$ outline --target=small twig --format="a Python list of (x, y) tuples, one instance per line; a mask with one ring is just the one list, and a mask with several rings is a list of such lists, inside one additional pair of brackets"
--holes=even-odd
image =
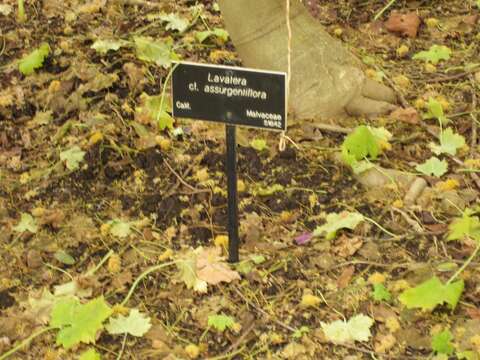
[(376, 21), (392, 6), (396, 1), (397, 0), (392, 0), (379, 12), (378, 12), (374, 18), (375, 22)]
[(120, 352), (117, 357), (116, 360), (120, 360), (123, 355), (126, 343), (126, 341), (128, 333), (125, 333), (122, 343), (122, 346)]
[(350, 128), (346, 128), (334, 125), (327, 124), (321, 123), (314, 123), (313, 126), (314, 127), (320, 130), (321, 130), (340, 133), (349, 134), (354, 130)]
[(415, 231), (420, 233), (424, 232), (424, 230), (420, 224), (409, 216), (407, 213), (400, 209), (393, 207), (392, 206), (392, 210), (400, 214), (410, 226), (412, 226)]
[(197, 192), (200, 190), (196, 188), (187, 183), (171, 166), (165, 158), (164, 161), (164, 162), (167, 167), (177, 178), (180, 182), (181, 183), (192, 191)]
[(470, 73), (469, 78), (472, 88), (472, 113), (470, 113), (471, 119), (472, 119), (471, 138), (470, 152), (473, 156), (473, 153), (477, 144), (478, 138), (478, 129), (477, 118), (473, 113), (477, 108), (478, 103), (476, 91), (476, 87), (475, 80), (471, 74)]
[(47, 327), (31, 335), (16, 346), (7, 352), (5, 353), (0, 355), (0, 360), (3, 360), (8, 358), (8, 357), (27, 345), (35, 338), (51, 330), (56, 329), (53, 327)]
[(478, 244), (475, 250), (471, 255), (465, 262), (451, 277), (447, 282), (447, 285), (451, 283), (469, 266), (472, 261), (476, 256), (480, 250), (480, 244)]
[(176, 263), (176, 261), (172, 261), (172, 262), (165, 263), (155, 266), (152, 267), (143, 272), (135, 281), (132, 285), (128, 293), (120, 305), (125, 306), (128, 301), (133, 294), (134, 291), (138, 285), (145, 277), (154, 272), (162, 269), (172, 265)]
[(468, 76), (472, 72), (464, 72), (462, 73), (456, 74), (448, 76), (443, 77), (439, 77), (431, 79), (423, 79), (421, 80), (427, 83), (438, 83), (450, 81), (460, 79)]
[(226, 355), (232, 352), (237, 349), (242, 342), (247, 336), (255, 327), (256, 325), (255, 321), (252, 321), (252, 322), (248, 327), (241, 335), (242, 336), (238, 337), (236, 341), (230, 345), (228, 349), (225, 351), (225, 355)]

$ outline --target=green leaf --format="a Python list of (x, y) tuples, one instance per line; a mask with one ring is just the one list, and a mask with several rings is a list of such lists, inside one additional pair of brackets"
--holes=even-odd
[(439, 63), (442, 60), (449, 60), (452, 53), (451, 49), (443, 45), (432, 45), (428, 51), (422, 51), (414, 55), (413, 58), (415, 60), (423, 60), (431, 63), (435, 65)]
[(280, 192), (284, 190), (284, 188), (282, 185), (278, 184), (273, 184), (273, 185), (265, 187), (258, 187), (258, 188), (254, 190), (254, 195), (265, 196), (270, 196), (278, 192)]
[(447, 329), (442, 332), (437, 334), (433, 336), (431, 344), (432, 350), (436, 352), (438, 354), (444, 354), (449, 355), (453, 354), (453, 353), (455, 349), (452, 343), (453, 337), (450, 331)]
[(430, 142), (429, 146), (433, 152), (437, 155), (444, 153), (446, 153), (453, 156), (457, 154), (457, 149), (461, 148), (466, 145), (465, 138), (461, 135), (455, 134), (451, 128), (448, 128), (442, 132), (439, 138), (440, 142), (440, 145), (435, 144)]
[(339, 344), (350, 343), (356, 341), (368, 341), (371, 336), (370, 327), (374, 324), (374, 320), (368, 316), (362, 314), (358, 314), (347, 321), (341, 320), (337, 320), (329, 324), (321, 322), (321, 326), (326, 338), (333, 343), (341, 343)]
[(86, 153), (78, 146), (73, 146), (73, 147), (60, 153), (60, 160), (65, 162), (67, 169), (71, 170), (72, 171), (77, 170), (79, 167), (80, 162), (82, 162)]
[(327, 215), (325, 224), (317, 227), (314, 231), (313, 236), (320, 236), (324, 234), (327, 240), (331, 240), (335, 238), (337, 231), (341, 229), (346, 228), (353, 230), (355, 229), (357, 225), (365, 220), (364, 216), (362, 214), (355, 212), (349, 212), (345, 211), (340, 213), (331, 213)]
[(137, 337), (141, 337), (148, 332), (152, 325), (149, 317), (141, 313), (136, 309), (131, 309), (128, 317), (120, 315), (116, 318), (111, 318), (109, 322), (106, 326), (106, 330), (111, 334), (129, 334)]
[(260, 139), (256, 138), (250, 142), (251, 147), (260, 152), (268, 148), (267, 143), (264, 139)]
[(301, 326), (301, 327), (297, 329), (293, 332), (292, 337), (295, 339), (299, 339), (303, 337), (303, 335), (307, 334), (310, 330), (310, 328), (306, 326)]
[(175, 30), (181, 33), (188, 29), (189, 25), (189, 21), (186, 19), (181, 17), (174, 13), (170, 13), (168, 14), (162, 13), (159, 17), (161, 21), (165, 22), (167, 23), (166, 28), (166, 30)]
[(387, 288), (382, 284), (374, 284), (373, 288), (374, 288), (372, 295), (373, 299), (378, 302), (385, 301), (387, 302), (391, 300), (391, 295)]
[(346, 137), (341, 147), (342, 153), (342, 158), (345, 163), (353, 167), (358, 161), (368, 158), (372, 160), (375, 160), (380, 152), (380, 147), (377, 139), (370, 129), (366, 126), (363, 125), (358, 127), (350, 134)]
[(89, 349), (80, 355), (79, 360), (101, 360), (101, 356), (100, 355), (95, 349), (91, 348)]
[(461, 280), (448, 284), (443, 284), (436, 276), (415, 287), (407, 290), (402, 293), (399, 298), (400, 302), (410, 309), (415, 308), (419, 308), (423, 310), (432, 310), (437, 306), (446, 303), (454, 310), (464, 289), (464, 282)]
[[(456, 355), (457, 356), (459, 360), (479, 360), (480, 357), (478, 353), (474, 351), (463, 351), (461, 352), (457, 352)], [(479, 1), (480, 3), (480, 0), (478, 0)]]
[(182, 259), (177, 260), (176, 265), (179, 271), (177, 275), (180, 281), (184, 282), (188, 289), (193, 289), (197, 292), (203, 293), (207, 292), (207, 287), (208, 285), (206, 281), (202, 280), (198, 277), (196, 269), (197, 267), (197, 256), (194, 251), (190, 251), (181, 258)]
[(22, 213), (21, 216), (20, 222), (12, 229), (16, 232), (21, 233), (27, 231), (31, 233), (35, 233), (38, 231), (38, 227), (36, 221), (30, 214), (26, 213)]
[(75, 260), (73, 257), (63, 250), (59, 250), (55, 252), (54, 257), (56, 260), (62, 263), (67, 265), (71, 265), (75, 264)]
[(124, 238), (128, 237), (131, 233), (131, 224), (118, 219), (111, 220), (111, 221), (107, 223), (111, 226), (109, 230), (110, 234), (116, 237), (120, 238)]
[(431, 176), (440, 177), (445, 174), (448, 170), (448, 163), (444, 160), (440, 160), (436, 157), (432, 157), (424, 163), (416, 166), (415, 169), (420, 172), (428, 176), (433, 175)]
[(480, 243), (480, 220), (478, 216), (473, 216), (472, 211), (464, 211), (464, 212), (461, 218), (456, 218), (449, 226), (449, 234), (446, 240), (462, 240), (469, 237)]
[(162, 95), (154, 96), (150, 96), (146, 94), (142, 94), (141, 97), (142, 105), (136, 108), (137, 115), (140, 117), (143, 117), (148, 121), (156, 122), (159, 130), (169, 129), (173, 129), (173, 125), (174, 121), (170, 114), (172, 110), (170, 104), (169, 98), (165, 97), (162, 102)]
[(232, 317), (222, 314), (218, 315), (209, 315), (208, 318), (208, 326), (214, 328), (218, 331), (222, 332), (226, 330), (228, 328), (232, 328), (235, 323), (235, 321)]
[(145, 37), (134, 37), (134, 41), (136, 49), (136, 54), (138, 59), (161, 66), (165, 68), (169, 68), (172, 62), (179, 59), (178, 55), (174, 52), (173, 47), (173, 40), (169, 38), (163, 41), (155, 40), (151, 38)]
[(124, 40), (110, 40), (104, 39), (106, 40), (96, 40), (91, 46), (91, 48), (95, 50), (99, 53), (102, 54), (107, 54), (109, 50), (110, 51), (116, 51), (120, 49), (120, 48), (129, 44), (129, 42)]
[(229, 35), (227, 31), (223, 29), (219, 28), (215, 28), (214, 30), (210, 30), (198, 32), (196, 32), (195, 36), (198, 42), (202, 43), (211, 37), (214, 37), (218, 39), (223, 42), (227, 42), (229, 37)]
[(19, 63), (19, 69), (22, 74), (26, 75), (30, 75), (34, 73), (35, 69), (41, 68), (43, 65), (44, 59), (48, 56), (50, 51), (50, 47), (47, 43), (43, 43), (41, 46), (23, 58)]
[(98, 331), (104, 329), (102, 324), (112, 313), (112, 311), (105, 301), (103, 297), (99, 297), (85, 304), (80, 304), (78, 299), (72, 297), (60, 300), (53, 306), (50, 325), (60, 329), (57, 335), (57, 345), (62, 345), (66, 350), (80, 343), (95, 343), (96, 335)]
[(441, 125), (445, 125), (449, 123), (450, 121), (445, 115), (441, 103), (434, 98), (429, 96), (429, 100), (427, 105), (428, 109), (428, 112), (422, 116), (425, 119), (437, 119), (440, 123)]

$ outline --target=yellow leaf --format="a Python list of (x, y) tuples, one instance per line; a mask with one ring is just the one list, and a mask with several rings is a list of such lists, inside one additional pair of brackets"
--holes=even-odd
[(92, 146), (103, 140), (104, 136), (103, 135), (100, 131), (97, 131), (92, 134), (89, 139), (89, 145)]
[(370, 275), (369, 279), (368, 277), (368, 282), (371, 284), (382, 284), (384, 283), (386, 279), (385, 275), (382, 274), (378, 272), (373, 273), (375, 274)]
[(453, 190), (459, 187), (460, 184), (459, 184), (458, 180), (454, 179), (449, 179), (445, 181), (441, 181), (435, 184), (435, 188), (440, 191), (446, 191)]
[(219, 247), (224, 248), (228, 247), (228, 236), (224, 235), (217, 235), (214, 240), (214, 242), (215, 246)]
[(110, 273), (113, 274), (119, 273), (121, 270), (121, 259), (119, 255), (117, 254), (113, 254), (108, 260), (107, 268)]
[(404, 57), (409, 53), (410, 49), (407, 45), (401, 45), (398, 49), (397, 47), (396, 53), (399, 58), (403, 58)]
[(198, 346), (194, 344), (190, 344), (185, 347), (185, 351), (187, 355), (190, 359), (194, 359), (198, 358), (199, 354), (200, 354), (200, 350)]
[(299, 304), (303, 307), (314, 307), (318, 306), (321, 302), (323, 300), (319, 299), (321, 298), (312, 294), (306, 293), (302, 296), (301, 304)]
[(169, 259), (173, 256), (174, 252), (170, 249), (166, 249), (159, 257), (159, 261), (165, 261)]

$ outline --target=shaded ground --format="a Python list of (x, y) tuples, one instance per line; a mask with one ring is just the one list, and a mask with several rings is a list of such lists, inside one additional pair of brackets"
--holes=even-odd
[[(384, 1), (312, 1), (308, 5), (334, 36), (342, 37), (367, 64), (367, 74), (394, 86), (406, 102), (423, 114), (429, 96), (441, 99), (457, 133), (463, 135), (470, 146), (449, 159), (449, 172), (440, 179), (426, 176), (430, 192), (411, 207), (403, 204), (404, 193), (395, 189), (363, 188), (336, 156), (344, 137), (344, 130), (367, 121), (363, 119), (334, 119), (336, 131), (321, 131), (310, 123), (293, 125), (288, 134), (299, 147), (277, 152), (277, 135), (251, 131), (242, 132), (238, 170), (245, 189), (241, 193), (242, 259), (259, 254), (266, 260), (242, 272), (242, 280), (210, 287), (207, 294), (198, 294), (176, 279), (176, 269), (171, 267), (146, 277), (127, 304), (151, 315), (154, 326), (144, 338), (128, 337), (122, 359), (188, 359), (185, 348), (189, 343), (199, 345), (199, 358), (252, 359), (269, 358), (341, 359), (384, 358), (427, 358), (431, 353), (431, 335), (440, 329), (450, 327), (458, 350), (480, 351), (480, 342), (464, 334), (480, 330), (479, 262), (474, 259), (462, 276), (467, 287), (455, 311), (442, 306), (428, 313), (405, 309), (395, 298), (407, 285), (413, 286), (435, 274), (446, 281), (473, 252), (473, 244), (444, 241), (448, 225), (464, 208), (478, 206), (478, 185), (472, 175), (480, 168), (478, 140), (476, 134), (478, 83), (478, 10), (466, 1), (399, 1), (380, 18), (385, 21), (392, 10), (417, 10), (423, 21), (417, 38), (411, 39), (386, 31), (382, 21), (371, 21), (384, 5)], [(199, 246), (213, 247), (215, 238), (226, 233), (226, 195), (223, 168), (224, 138), (222, 126), (177, 119), (174, 127), (184, 129), (181, 135), (158, 130), (154, 122), (143, 122), (139, 131), (141, 94), (160, 95), (168, 70), (139, 60), (131, 44), (102, 55), (90, 47), (98, 39), (130, 39), (134, 36), (172, 37), (179, 57), (192, 61), (239, 64), (231, 44), (211, 39), (199, 45), (194, 32), (222, 26), (221, 19), (211, 1), (203, 1), (199, 16), (192, 15), (193, 1), (154, 5), (96, 1), (89, 3), (42, 1), (27, 5), (27, 22), (19, 26), (13, 14), (0, 16), (0, 336), (0, 355), (39, 328), (39, 315), (24, 302), (36, 294), (77, 277), (91, 298), (101, 295), (112, 305), (123, 300), (136, 277), (150, 266)], [(392, 148), (379, 159), (379, 165), (409, 172), (432, 155), (428, 146), (437, 125), (432, 119), (413, 123), (392, 118), (368, 120), (371, 126), (385, 126), (393, 135)], [(359, 313), (368, 314), (376, 321), (370, 342), (336, 346), (326, 341), (320, 324)], [(356, 210), (383, 227), (366, 222), (354, 231), (344, 230), (333, 242), (318, 240), (299, 247), (293, 239), (325, 223), (325, 213)], [(21, 359), (76, 359), (85, 347), (68, 351), (55, 347), (55, 333), (47, 333), (11, 357)], [(15, 62), (44, 42), (53, 49), (42, 68), (27, 78), (19, 72)], [(421, 62), (412, 60), (412, 55), (435, 44), (445, 45), (453, 50), (451, 59), (430, 70)], [(150, 16), (162, 10), (197, 20), (181, 35)], [(115, 359), (121, 350), (123, 338), (101, 333), (95, 346), (105, 359)], [(228, 313), (242, 326), (220, 333), (206, 327), (209, 314)], [(69, 171), (60, 159), (60, 152), (78, 145), (85, 153), (78, 170)], [(105, 224), (114, 219), (130, 222), (134, 230), (126, 239), (110, 234)], [(389, 303), (372, 300), (372, 282), (380, 277), (394, 297)], [(39, 225), (37, 233), (14, 231), (22, 213), (31, 213)], [(84, 275), (112, 250), (119, 264), (110, 261), (91, 276)], [(302, 295), (313, 293), (323, 301), (313, 307), (301, 307)], [(254, 138), (266, 139), (268, 147), (260, 152), (248, 144)], [(438, 19), (434, 27), (428, 19)]]

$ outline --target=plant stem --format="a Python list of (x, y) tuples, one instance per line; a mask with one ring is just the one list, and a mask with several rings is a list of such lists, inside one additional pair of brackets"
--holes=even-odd
[(24, 0), (18, 0), (18, 9), (17, 18), (20, 23), (24, 23), (26, 20), (25, 10), (24, 5)]
[(33, 339), (51, 330), (56, 329), (53, 327), (47, 327), (31, 335), (16, 346), (7, 352), (3, 354), (0, 355), (0, 360), (4, 360), (5, 359), (19, 350), (30, 343)]
[(128, 302), (133, 293), (135, 289), (138, 285), (141, 280), (142, 280), (151, 273), (172, 265), (176, 263), (176, 261), (171, 261), (173, 262), (170, 262), (151, 267), (142, 273), (135, 281), (132, 285), (128, 293), (120, 305), (123, 306)]
[(91, 276), (95, 274), (102, 266), (114, 253), (113, 249), (112, 251), (111, 249), (94, 268), (90, 270), (86, 273), (87, 276)]
[(378, 13), (377, 14), (374, 18), (375, 21), (379, 19), (392, 5), (396, 2), (396, 0), (392, 0)]
[(454, 281), (466, 268), (472, 261), (476, 256), (480, 250), (480, 242), (479, 242), (475, 250), (471, 255), (459, 269), (452, 276), (447, 282), (447, 285)]
[(125, 347), (128, 334), (129, 333), (125, 333), (122, 343), (122, 345), (121, 350), (116, 359), (117, 360), (121, 360), (122, 357), (124, 352)]

